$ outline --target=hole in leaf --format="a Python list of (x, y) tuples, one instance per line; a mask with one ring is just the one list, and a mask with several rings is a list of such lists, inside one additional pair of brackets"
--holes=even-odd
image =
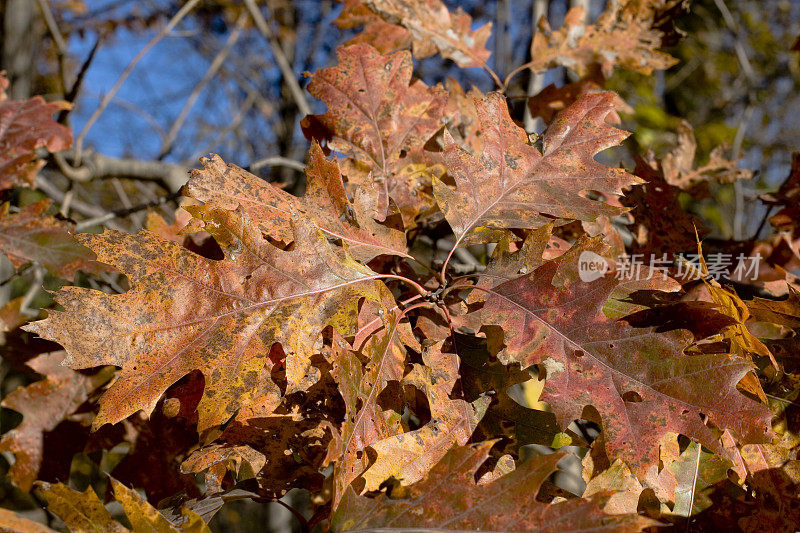
[(635, 391), (627, 391), (621, 396), (625, 402), (634, 403), (643, 402), (642, 397)]

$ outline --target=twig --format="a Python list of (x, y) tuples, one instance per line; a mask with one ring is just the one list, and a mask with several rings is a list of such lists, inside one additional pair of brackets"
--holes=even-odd
[(44, 278), (44, 269), (38, 265), (34, 265), (34, 278), (31, 283), (21, 302), (19, 311), (21, 315), (32, 317), (39, 315), (39, 309), (33, 309), (29, 307), (35, 297), (41, 289), (41, 285)]
[(692, 486), (690, 496), (689, 509), (687, 515), (687, 519), (686, 530), (688, 533), (691, 522), (691, 518), (696, 488), (697, 479), (699, 474), (700, 458), (701, 458), (702, 446), (700, 443), (696, 442), (698, 450), (697, 457), (696, 468)]
[(234, 29), (230, 34), (224, 46), (214, 58), (203, 77), (194, 88), (167, 134), (162, 144), (160, 154), (157, 159), (161, 161), (170, 151), (179, 131), (183, 125), (195, 103), (206, 86), (213, 78), (219, 70), (240, 36), (246, 19), (243, 13), (238, 17)]
[[(36, 177), (36, 186), (51, 198), (59, 203), (63, 203), (66, 199), (67, 193), (62, 192), (61, 190), (48, 180), (44, 176), (45, 171), (41, 171)], [(73, 199), (70, 206), (74, 210), (86, 216), (99, 216), (107, 212), (101, 208)], [(121, 226), (111, 221), (104, 225), (112, 229), (125, 230)]]
[(256, 5), (254, 0), (244, 0), (247, 7), (252, 16), (257, 27), (262, 34), (268, 41), (273, 54), (300, 112), (306, 115), (311, 114), (311, 109), (300, 86), (285, 54), (280, 44), (273, 34), (263, 16)]
[(90, 117), (77, 137), (75, 143), (75, 161), (79, 165), (84, 139), (88, 132), (103, 112), (119, 90), (122, 85), (141, 59), (189, 13), (199, 2), (199, 0), (189, 0), (172, 18), (164, 28), (152, 39), (145, 45), (128, 65), (109, 92), (105, 96), (98, 107)]
[(95, 225), (103, 224), (117, 217), (124, 217), (129, 215), (152, 207), (156, 207), (177, 199), (182, 195), (176, 192), (149, 202), (130, 207), (109, 212), (91, 219), (83, 220), (76, 224), (75, 231), (81, 231)]
[(60, 55), (65, 55), (67, 48), (67, 46), (58, 28), (54, 17), (47, 1), (48, 0), (38, 0), (39, 5), (43, 15), (45, 22), (52, 37), (56, 45)]
[(249, 171), (254, 172), (266, 166), (283, 166), (297, 170), (301, 172), (305, 171), (305, 166), (303, 163), (287, 158), (280, 156), (272, 156), (256, 161), (249, 166)]
[(0, 281), (0, 287), (1, 287), (14, 280), (26, 273), (32, 266), (33, 268), (33, 263), (29, 263), (22, 265), (22, 269), (14, 269), (13, 273), (4, 279)]
[[(111, 179), (111, 183), (122, 203), (124, 208), (130, 208), (134, 205), (130, 200), (119, 179), (115, 177)], [(144, 223), (144, 219), (142, 218), (140, 213), (135, 213), (131, 217), (137, 225), (139, 227), (143, 227)]]

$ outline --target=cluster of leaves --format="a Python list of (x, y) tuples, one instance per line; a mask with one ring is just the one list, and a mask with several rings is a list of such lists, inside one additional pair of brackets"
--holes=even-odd
[[(509, 531), (631, 531), (689, 520), (691, 527), (791, 531), (800, 520), (797, 417), (792, 404), (800, 391), (797, 336), (800, 320), (798, 211), (800, 159), (786, 183), (766, 200), (777, 206), (775, 233), (763, 242), (705, 243), (713, 253), (762, 253), (760, 277), (731, 274), (736, 290), (676, 262), (654, 276), (648, 267), (627, 278), (612, 266), (620, 253), (671, 254), (696, 250), (699, 221), (681, 207), (680, 195), (704, 196), (711, 184), (750, 178), (719, 152), (708, 165), (695, 166), (692, 130), (684, 129), (682, 143), (663, 158), (642, 155), (633, 171), (600, 163), (596, 155), (621, 143), (629, 134), (611, 124), (627, 105), (601, 86), (616, 66), (648, 73), (674, 63), (659, 47), (677, 2), (613, 1), (595, 25), (586, 25), (580, 8), (568, 12), (564, 28), (552, 32), (544, 21), (532, 45), (532, 72), (563, 64), (582, 78), (561, 88), (550, 87), (529, 99), (529, 109), (548, 125), (541, 137), (527, 134), (512, 117), (497, 74), (498, 91), (484, 94), (452, 84), (429, 86), (413, 76), (413, 59), (439, 53), (464, 67), (486, 67), (488, 27), (473, 30), (467, 14), (449, 12), (439, 0), (348, 0), (339, 24), (365, 30), (338, 51), (338, 65), (310, 74), (309, 92), (327, 105), (326, 114), (306, 116), (302, 126), (310, 141), (305, 195), (296, 197), (213, 155), (190, 177), (174, 225), (152, 220), (146, 232), (75, 233), (73, 223), (50, 216), (45, 202), (0, 213), (0, 247), (19, 269), (30, 262), (73, 284), (60, 288), (46, 319), (27, 323), (19, 299), (0, 310), (8, 357), (40, 378), (8, 395), (1, 405), (22, 414), (20, 424), (0, 438), (0, 450), (10, 453), (9, 478), (20, 491), (32, 490), (70, 530), (201, 530), (225, 502), (242, 498), (273, 501), (295, 487), (310, 492), (310, 509), (296, 512), (304, 527), (343, 531), (393, 527)], [(62, 105), (35, 100), (0, 103), (3, 187), (29, 185), (40, 165), (35, 149), (63, 150), (72, 140), (49, 116)], [(533, 446), (568, 449), (582, 457), (585, 492), (574, 495), (552, 484), (563, 452), (528, 457)], [(88, 454), (111, 481), (80, 491), (65, 485), (74, 453)], [(77, 283), (76, 270), (89, 274), (112, 271), (125, 275), (129, 290), (97, 290)], [(579, 259), (602, 257), (612, 269), (597, 280), (582, 280)], [(3, 510), (0, 526), (17, 531), (42, 531), (44, 527)], [(120, 503), (124, 518), (103, 504), (112, 498)]]

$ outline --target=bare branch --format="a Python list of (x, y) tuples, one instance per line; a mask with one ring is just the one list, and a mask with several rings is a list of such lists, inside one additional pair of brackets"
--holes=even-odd
[(274, 157), (269, 157), (256, 161), (249, 166), (249, 170), (253, 172), (257, 171), (257, 170), (266, 166), (281, 166), (291, 168), (301, 172), (305, 171), (305, 166), (303, 163), (287, 158), (279, 156), (272, 156)]
[(162, 159), (170, 151), (179, 131), (183, 125), (196, 101), (206, 86), (213, 78), (216, 74), (229, 54), (232, 48), (238, 40), (240, 36), (246, 19), (242, 13), (237, 20), (234, 30), (230, 33), (229, 37), (224, 46), (214, 58), (203, 77), (193, 90), (172, 126), (162, 144), (161, 150), (158, 160)]
[(189, 0), (172, 18), (164, 28), (152, 39), (143, 47), (125, 69), (109, 92), (105, 96), (98, 107), (90, 117), (77, 137), (75, 143), (76, 164), (80, 164), (81, 153), (84, 139), (88, 132), (112, 100), (124, 82), (141, 59), (189, 13), (199, 2), (199, 0)]
[(66, 54), (67, 46), (58, 28), (47, 0), (38, 0), (39, 5), (49, 31), (51, 34), (60, 54)]
[(300, 86), (289, 62), (280, 44), (273, 34), (263, 16), (256, 5), (254, 0), (245, 0), (245, 3), (253, 18), (259, 30), (268, 41), (271, 49), (286, 82), (290, 90), (299, 110), (305, 115), (311, 114), (311, 109)]
[(172, 191), (178, 191), (188, 179), (188, 172), (186, 168), (179, 165), (156, 161), (147, 161), (125, 158), (115, 158), (97, 153), (86, 153), (82, 166), (75, 168), (67, 162), (67, 157), (74, 157), (74, 152), (68, 151), (52, 154), (61, 171), (70, 179), (77, 182), (85, 182), (90, 180), (111, 177), (126, 177), (147, 180), (155, 180), (162, 181)]

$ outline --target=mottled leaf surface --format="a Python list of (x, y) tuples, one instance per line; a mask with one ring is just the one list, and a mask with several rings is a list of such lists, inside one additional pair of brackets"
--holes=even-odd
[(298, 198), (234, 165), (227, 165), (215, 154), (209, 159), (203, 159), (203, 170), (194, 170), (186, 188), (187, 194), (194, 198), (231, 210), (241, 206), (250, 218), (255, 221), (266, 235), (285, 242), (290, 242), (294, 239), (293, 217), (302, 216), (314, 222), (328, 238), (342, 241), (356, 259), (367, 261), (381, 254), (407, 256), (404, 233), (380, 224), (373, 219), (377, 206), (376, 192), (360, 188), (353, 203), (348, 200), (336, 160), (326, 160), (319, 144), (313, 143), (308, 157), (306, 194)]
[(636, 183), (638, 179), (621, 169), (606, 166), (592, 159), (598, 152), (620, 143), (629, 134), (605, 123), (606, 116), (613, 111), (613, 93), (587, 94), (558, 115), (543, 135), (543, 152), (530, 145), (524, 130), (512, 121), (503, 96), (498, 93), (491, 93), (481, 100), (475, 100), (484, 146), (482, 153), (469, 153), (451, 140), (445, 149), (445, 162), (457, 186), (454, 191), (440, 181), (435, 184), (435, 194), (445, 216), (459, 238), (479, 226), (494, 228), (539, 228), (555, 218), (593, 221), (599, 216), (614, 216), (623, 210), (602, 201), (588, 199), (587, 192), (594, 191), (611, 196), (621, 195), (623, 188)]
[(332, 147), (338, 151), (354, 157), (371, 169), (376, 178), (387, 179), (405, 165), (415, 161), (408, 155), (420, 149), (442, 125), (446, 94), (440, 87), (429, 87), (420, 80), (412, 80), (413, 66), (410, 53), (405, 50), (384, 56), (369, 45), (358, 44), (337, 49), (339, 64), (333, 67), (322, 69), (314, 73), (308, 86), (309, 92), (329, 106), (326, 114), (312, 116), (333, 135)]
[(498, 324), (506, 333), (503, 360), (527, 366), (537, 364), (547, 373), (543, 397), (552, 407), (563, 427), (571, 421), (580, 418), (585, 406), (592, 405), (600, 412), (609, 458), (622, 457), (642, 480), (649, 467), (658, 463), (658, 442), (669, 432), (681, 433), (697, 439), (712, 450), (722, 449), (704, 421), (707, 416), (717, 427), (729, 429), (743, 441), (762, 441), (769, 432), (769, 410), (740, 393), (735, 386), (753, 367), (748, 361), (725, 353), (686, 353), (692, 339), (688, 332), (680, 330), (660, 332), (652, 328), (634, 328), (623, 320), (611, 320), (602, 313), (603, 305), (619, 283), (612, 275), (590, 282), (580, 281), (574, 269), (572, 278), (556, 277), (578, 263), (579, 247), (526, 275), (491, 288), (480, 316), (481, 324)]
[(67, 364), (77, 369), (109, 364), (123, 367), (116, 381), (103, 396), (94, 426), (117, 422), (141, 409), (149, 414), (166, 388), (195, 369), (205, 375), (205, 389), (199, 407), (201, 429), (221, 423), (256, 396), (256, 383), (273, 344), (281, 343), (287, 355), (286, 370), (289, 391), (300, 387), (310, 367), (310, 356), (320, 347), (320, 333), (329, 323), (344, 332), (354, 323), (357, 299), (374, 291), (374, 274), (367, 268), (335, 252), (318, 229), (298, 219), (294, 250), (282, 251), (263, 239), (260, 231), (242, 214), (207, 206), (190, 208), (222, 246), (226, 257), (218, 262), (197, 255), (176, 244), (143, 231), (136, 236), (112, 231), (97, 235), (81, 235), (81, 241), (96, 253), (101, 261), (112, 265), (128, 276), (134, 286), (128, 293), (113, 295), (78, 287), (65, 287), (55, 296), (65, 311), (52, 311), (49, 318), (30, 326), (30, 330), (62, 344), (67, 352)]
[(364, 531), (382, 528), (434, 528), (440, 530), (469, 530), (559, 532), (568, 531), (637, 531), (653, 522), (637, 515), (606, 516), (593, 502), (586, 500), (574, 500), (555, 505), (540, 504), (534, 497), (547, 477), (554, 471), (563, 454), (554, 454), (535, 457), (518, 466), (514, 471), (487, 484), (477, 485), (474, 478), (476, 470), (486, 461), (492, 442), (474, 446), (453, 448), (430, 472), (427, 478), (410, 487), (407, 496), (399, 499), (392, 499), (383, 494), (373, 499), (357, 496), (351, 488), (332, 519), (333, 531)]

